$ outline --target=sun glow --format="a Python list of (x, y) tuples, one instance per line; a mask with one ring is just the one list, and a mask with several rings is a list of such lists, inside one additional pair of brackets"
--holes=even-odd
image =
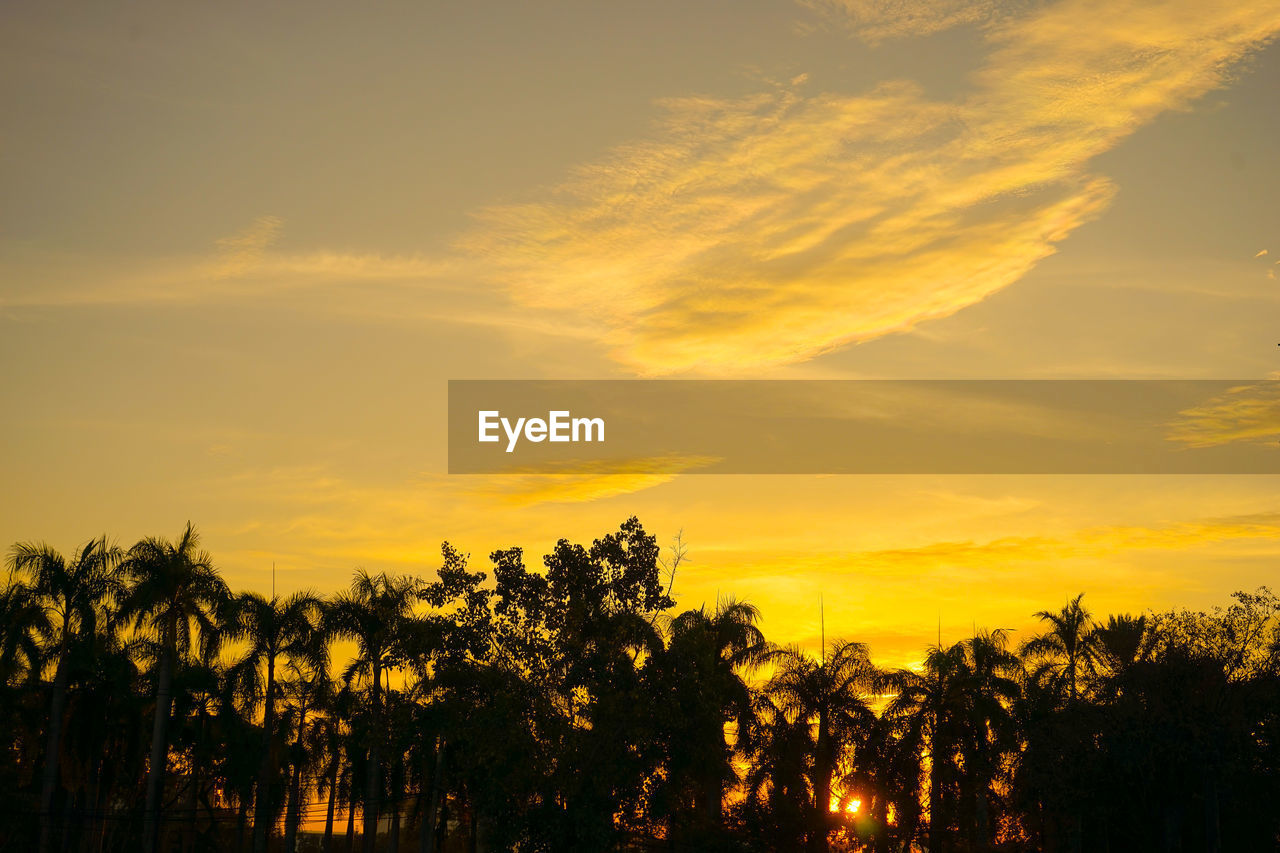
[[(843, 807), (843, 811), (849, 814), (857, 814), (861, 808), (862, 802), (860, 798), (852, 798), (845, 803)], [(829, 807), (830, 812), (835, 813), (842, 811), (841, 798), (832, 796)]]

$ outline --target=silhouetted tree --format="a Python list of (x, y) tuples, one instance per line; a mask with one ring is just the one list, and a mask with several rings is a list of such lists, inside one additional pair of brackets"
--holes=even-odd
[(833, 812), (842, 814), (844, 804), (832, 800), (832, 778), (850, 748), (864, 737), (875, 718), (868, 701), (880, 678), (880, 672), (871, 664), (866, 647), (861, 643), (836, 641), (819, 661), (794, 648), (784, 650), (778, 660), (778, 669), (765, 688), (785, 714), (812, 727), (810, 774), (811, 801), (808, 805), (807, 848), (818, 851), (828, 851)]
[(369, 725), (365, 747), (367, 758), (364, 799), (362, 805), (363, 824), (362, 841), (364, 853), (372, 853), (375, 843), (383, 783), (381, 748), (386, 739), (383, 710), (383, 679), (400, 659), (399, 644), (419, 591), (419, 581), (407, 576), (395, 576), (384, 573), (372, 575), (362, 570), (356, 573), (349, 590), (336, 596), (331, 602), (327, 627), (337, 636), (354, 640), (357, 645), (356, 655), (344, 674), (344, 678), (359, 677), (367, 682), (369, 701)]
[(29, 577), (33, 603), (44, 607), (49, 615), (51, 657), (55, 669), (48, 721), (48, 733), (40, 799), (40, 853), (49, 853), (53, 839), (53, 805), (61, 754), (62, 738), (69, 674), (69, 659), (73, 644), (84, 634), (94, 634), (108, 604), (120, 593), (122, 587), (116, 570), (121, 557), (119, 549), (107, 544), (105, 537), (83, 545), (70, 561), (46, 544), (18, 543), (12, 549), (9, 563), (13, 572)]
[(121, 618), (133, 621), (138, 629), (150, 632), (157, 644), (159, 656), (156, 684), (154, 721), (148, 768), (142, 844), (144, 853), (153, 853), (157, 840), (162, 787), (167, 765), (168, 743), (167, 734), (172, 698), (172, 679), (178, 656), (190, 648), (194, 633), (206, 638), (219, 634), (213, 617), (228, 595), (227, 587), (215, 570), (209, 555), (199, 549), (199, 536), (189, 522), (181, 535), (172, 542), (157, 538), (144, 539), (130, 549), (121, 567), (130, 581), (121, 609)]
[(275, 740), (277, 724), (277, 702), (279, 697), (278, 666), (310, 657), (303, 665), (322, 666), (324, 661), (323, 643), (317, 639), (321, 610), (320, 600), (312, 593), (304, 591), (282, 598), (268, 598), (248, 591), (237, 596), (229, 603), (226, 630), (230, 639), (245, 641), (247, 648), (233, 668), (233, 674), (247, 695), (260, 696), (263, 707), (262, 739), (253, 818), (253, 853), (265, 853), (276, 809), (273, 788), (277, 782), (280, 748)]
[(659, 715), (658, 730), (664, 747), (663, 776), (656, 793), (658, 809), (668, 815), (668, 837), (674, 841), (684, 834), (690, 844), (707, 848), (722, 832), (722, 808), (726, 787), (738, 779), (732, 763), (733, 751), (725, 740), (725, 723), (733, 722), (739, 732), (751, 726), (752, 688), (743, 678), (769, 659), (772, 650), (758, 626), (759, 610), (750, 604), (725, 598), (711, 614), (704, 608), (685, 611), (670, 621), (667, 648), (654, 660), (655, 712)]
[(956, 782), (955, 760), (962, 737), (961, 723), (967, 712), (964, 691), (967, 652), (963, 644), (958, 643), (948, 647), (932, 646), (927, 650), (921, 673), (904, 668), (887, 674), (883, 682), (891, 695), (885, 713), (904, 722), (906, 739), (921, 752), (928, 767), (928, 848), (931, 852), (947, 850), (952, 836), (950, 809)]
[[(301, 851), (308, 800), (317, 796), (326, 815), (321, 849), (335, 853), (334, 824), (344, 816), (348, 851), (355, 848), (356, 812), (364, 814), (363, 847), (373, 850), (380, 815), (392, 829), (379, 848), (392, 853), (414, 833), (419, 853), (448, 849), (757, 851), (809, 849), (869, 853), (1013, 851), (1254, 851), (1280, 848), (1280, 602), (1268, 589), (1236, 593), (1224, 608), (1091, 618), (1078, 595), (1061, 609), (1037, 612), (1043, 630), (1013, 652), (1004, 630), (980, 631), (961, 642), (928, 648), (919, 667), (880, 672), (862, 644), (840, 642), (814, 653), (770, 646), (755, 608), (730, 599), (669, 618), (671, 579), (652, 537), (634, 518), (587, 547), (560, 540), (538, 570), (527, 569), (519, 548), (492, 553), (492, 580), (446, 543), (434, 578), (357, 572), (352, 587), (325, 605), (312, 594), (230, 596), (189, 524), (178, 540), (144, 539), (122, 556), (99, 539), (65, 559), (47, 546), (17, 544), (0, 598), (0, 732), (0, 849), (123, 853), (137, 849), (236, 850), (268, 846), (271, 823), (284, 813), (283, 850)], [(355, 640), (349, 661), (327, 660), (330, 638)]]

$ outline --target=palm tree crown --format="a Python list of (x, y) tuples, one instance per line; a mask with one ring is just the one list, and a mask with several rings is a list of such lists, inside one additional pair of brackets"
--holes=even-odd
[(1056, 612), (1046, 610), (1037, 612), (1036, 618), (1049, 624), (1046, 631), (1028, 640), (1022, 647), (1023, 655), (1039, 662), (1031, 674), (1034, 680), (1045, 683), (1056, 694), (1065, 696), (1070, 704), (1077, 703), (1081, 683), (1086, 676), (1093, 673), (1099, 658), (1098, 637), (1092, 630), (1090, 612), (1081, 605), (1082, 592)]

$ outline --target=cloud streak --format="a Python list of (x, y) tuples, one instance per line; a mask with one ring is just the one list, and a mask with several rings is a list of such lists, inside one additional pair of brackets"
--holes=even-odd
[(835, 552), (812, 551), (798, 558), (793, 550), (777, 551), (756, 547), (741, 555), (731, 549), (721, 553), (721, 558), (732, 561), (740, 578), (770, 578), (784, 565), (789, 575), (801, 568), (819, 584), (823, 577), (854, 576), (868, 583), (899, 582), (914, 586), (924, 579), (990, 581), (1003, 575), (1020, 576), (1029, 571), (1042, 574), (1045, 562), (1096, 561), (1136, 552), (1186, 551), (1251, 540), (1273, 543), (1280, 534), (1280, 513), (1266, 513), (1182, 521), (1161, 526), (1113, 525), (1083, 528), (1064, 535), (1011, 536), (979, 541), (940, 541), (908, 547)]
[(831, 23), (848, 29), (859, 38), (871, 44), (876, 44), (887, 39), (930, 35), (956, 26), (989, 22), (1001, 12), (1001, 4), (995, 0), (936, 0), (932, 2), (913, 2), (909, 0), (798, 0), (799, 4), (812, 10)]
[[(638, 492), (667, 483), (680, 474), (712, 464), (718, 460), (708, 457), (686, 456), (667, 456), (619, 461), (583, 462), (575, 466), (556, 465), (554, 473), (544, 473), (534, 470), (495, 475), (471, 476), (475, 483), (467, 493), (513, 506), (529, 506), (544, 503), (582, 503)], [(607, 469), (610, 473), (601, 473), (601, 469)]]
[(1237, 387), (1200, 405), (1180, 412), (1177, 420), (1170, 427), (1167, 439), (1192, 448), (1212, 447), (1236, 443), (1271, 444), (1280, 438), (1280, 383), (1270, 382)]
[[(1164, 112), (1185, 109), (1199, 96), (1228, 82), (1230, 69), (1280, 29), (1280, 3), (1191, 2), (1097, 4), (1068, 0), (1020, 14), (986, 11), (988, 56), (967, 94), (950, 103), (931, 99), (909, 82), (892, 82), (864, 94), (805, 93), (803, 83), (739, 99), (686, 98), (664, 101), (665, 117), (650, 138), (617, 148), (609, 157), (581, 169), (541, 201), (486, 209), (479, 230), (462, 241), (465, 251), (491, 259), (517, 301), (595, 321), (617, 360), (646, 375), (694, 371), (723, 375), (794, 362), (952, 314), (1016, 282), (1075, 230), (1104, 212), (1116, 190), (1109, 180), (1090, 171), (1088, 163)], [(972, 17), (957, 4), (950, 14), (903, 32), (923, 32)], [(913, 4), (856, 4), (905, 10)]]
[(259, 217), (250, 227), (235, 235), (218, 240), (217, 245), (221, 255), (220, 262), (214, 270), (215, 278), (232, 278), (244, 275), (260, 263), (265, 251), (278, 240), (284, 221), (278, 217), (268, 215)]
[(648, 137), (620, 146), (527, 202), (483, 208), (454, 251), (437, 256), (278, 251), (282, 220), (264, 215), (240, 233), (218, 241), (214, 257), (161, 259), (140, 268), (105, 275), (97, 262), (10, 269), (0, 307), (266, 299), (307, 294), (307, 305), (348, 317), (425, 323), (460, 322), (592, 340), (636, 375), (749, 375), (950, 316), (1019, 281), (1075, 231), (1107, 210), (1117, 188), (1089, 164), (1164, 112), (1187, 109), (1197, 98), (1228, 83), (1233, 69), (1280, 30), (1280, 0), (1246, 4), (1194, 0), (922, 3), (894, 0), (809, 0), (867, 40), (920, 36), (961, 25), (981, 25), (987, 55), (961, 95), (947, 101), (931, 97), (910, 81), (891, 81), (864, 92), (816, 91), (804, 76), (744, 98), (683, 97), (661, 101), (662, 117)]

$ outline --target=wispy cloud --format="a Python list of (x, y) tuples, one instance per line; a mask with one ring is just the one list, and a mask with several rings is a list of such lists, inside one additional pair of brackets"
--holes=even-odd
[(1280, 535), (1280, 513), (1261, 513), (1252, 515), (1184, 521), (1162, 526), (1117, 525), (1086, 528), (1070, 536), (1050, 537), (1040, 536), (1003, 538), (982, 542), (940, 542), (921, 547), (870, 552), (854, 559), (864, 561), (865, 569), (877, 568), (884, 571), (919, 570), (962, 567), (989, 572), (996, 566), (1022, 561), (1093, 559), (1138, 550), (1185, 550), (1241, 539), (1273, 539)]
[(259, 521), (237, 533), (253, 532), (267, 538), (304, 542), (316, 553), (353, 560), (405, 558), (406, 554), (432, 549), (430, 541), (423, 542), (424, 518), (432, 518), (437, 527), (465, 529), (500, 506), (532, 507), (543, 504), (584, 503), (642, 491), (672, 481), (679, 473), (714, 461), (695, 457), (634, 460), (634, 472), (599, 474), (586, 464), (569, 474), (520, 474), (455, 476), (432, 473), (386, 483), (350, 476), (321, 465), (250, 467), (206, 482), (205, 491), (220, 502), (247, 507), (245, 515), (273, 521)]
[[(1280, 30), (1280, 5), (1181, 0), (1100, 4), (1067, 0), (1027, 12), (986, 12), (988, 56), (966, 95), (950, 103), (931, 99), (911, 83), (893, 82), (863, 94), (807, 93), (801, 83), (738, 99), (688, 98), (664, 101), (666, 116), (649, 139), (619, 147), (608, 157), (582, 169), (542, 200), (484, 210), (481, 229), (461, 242), (467, 251), (493, 259), (516, 300), (593, 319), (616, 358), (641, 373), (658, 374), (694, 370), (723, 374), (796, 361), (952, 314), (1017, 281), (1073, 231), (1105, 210), (1115, 191), (1108, 179), (1089, 172), (1089, 162), (1165, 111), (1185, 109), (1199, 96), (1226, 83), (1232, 66)], [(913, 5), (858, 4), (890, 21), (917, 20)], [(955, 3), (920, 31), (971, 15)]]
[(1004, 595), (1022, 595), (1021, 585), (1086, 581), (1079, 573), (1086, 568), (1100, 582), (1113, 583), (1126, 571), (1141, 571), (1152, 583), (1193, 580), (1178, 572), (1166, 573), (1158, 561), (1140, 560), (1140, 554), (1187, 553), (1260, 545), (1265, 553), (1280, 551), (1280, 512), (1265, 511), (1231, 516), (1195, 518), (1163, 524), (1130, 524), (1085, 526), (1053, 533), (928, 541), (897, 547), (832, 549), (829, 542), (818, 548), (760, 538), (709, 545), (699, 551), (706, 558), (686, 572), (685, 581), (695, 588), (721, 580), (728, 566), (743, 588), (775, 590), (779, 595), (802, 583), (815, 590), (839, 588), (850, 583), (883, 594), (890, 589), (917, 594), (923, 589), (973, 589), (965, 583), (999, 587)]
[(277, 300), (351, 320), (423, 325), (443, 323), (531, 334), (558, 339), (594, 340), (598, 332), (584, 320), (575, 321), (559, 312), (539, 312), (514, 303), (501, 288), (484, 284), (495, 279), (485, 259), (454, 253), (436, 255), (324, 250), (281, 251), (276, 246), (285, 228), (282, 218), (261, 215), (241, 232), (212, 242), (212, 251), (196, 255), (137, 259), (127, 264), (104, 264), (97, 258), (47, 255), (11, 256), (0, 270), (0, 312), (7, 308), (149, 305), (168, 306), (213, 303), (251, 303), (263, 306)]
[(914, 36), (926, 36), (955, 26), (988, 22), (1002, 12), (1002, 4), (996, 0), (935, 0), (931, 3), (908, 0), (798, 0), (799, 4), (816, 12), (833, 24), (846, 28), (868, 43), (875, 44), (887, 39)]
[(1280, 381), (1238, 386), (1200, 405), (1180, 412), (1178, 418), (1170, 427), (1168, 439), (1191, 447), (1210, 447), (1242, 442), (1269, 444), (1280, 437)]
[(217, 240), (217, 245), (221, 256), (218, 264), (213, 272), (216, 278), (228, 278), (242, 276), (259, 264), (266, 249), (275, 243), (279, 236), (284, 221), (278, 217), (268, 215), (259, 217), (251, 226), (235, 235)]
[(419, 298), (443, 291), (464, 291), (461, 270), (475, 267), (474, 263), (458, 258), (431, 258), (426, 256), (320, 251), (286, 253), (269, 250), (283, 228), (280, 219), (262, 217), (240, 234), (216, 241), (216, 251), (207, 255), (147, 259), (122, 267), (102, 269), (100, 260), (40, 257), (11, 267), (12, 280), (0, 295), (0, 306), (53, 306), (191, 302), (256, 297), (336, 286), (400, 286), (415, 290)]
[(894, 81), (857, 93), (817, 90), (805, 74), (745, 98), (684, 97), (660, 101), (662, 116), (648, 137), (623, 145), (526, 202), (485, 208), (452, 252), (436, 256), (277, 250), (281, 219), (264, 215), (239, 234), (218, 241), (214, 257), (165, 260), (112, 275), (90, 262), (73, 271), (35, 263), (0, 298), (0, 306), (266, 298), (306, 291), (309, 305), (357, 318), (374, 315), (399, 321), (479, 323), (591, 339), (636, 374), (745, 374), (797, 362), (953, 314), (1017, 282), (1076, 230), (1105, 212), (1117, 188), (1089, 164), (1165, 111), (1187, 109), (1200, 95), (1226, 84), (1242, 60), (1280, 31), (1280, 0), (1243, 4), (1217, 0), (1005, 2), (920, 3), (903, 0), (807, 0), (869, 40), (923, 35), (957, 25), (981, 24), (987, 57), (954, 100), (932, 98), (910, 81)]
[[(824, 602), (828, 640), (833, 629), (856, 632), (856, 639), (867, 641), (879, 660), (906, 663), (942, 631), (949, 642), (963, 637), (974, 627), (1035, 628), (1031, 614), (1062, 595), (1085, 591), (1096, 614), (1156, 605), (1199, 589), (1206, 580), (1200, 567), (1217, 555), (1265, 566), (1279, 553), (1280, 512), (1197, 518), (1165, 524), (1097, 525), (1042, 534), (946, 539), (899, 547), (836, 549), (828, 539), (819, 548), (768, 539), (767, 524), (759, 538), (727, 540), (722, 546), (698, 549), (699, 561), (681, 571), (675, 588), (682, 604), (712, 599), (726, 588), (726, 576), (733, 578), (729, 589), (756, 602), (766, 602), (771, 640), (817, 646), (819, 601)], [(1224, 593), (1222, 575), (1213, 575), (1214, 593)]]
[[(673, 480), (677, 475), (717, 462), (715, 458), (690, 456), (666, 456), (622, 461), (609, 460), (571, 465), (559, 464), (555, 466), (556, 473), (542, 473), (536, 470), (466, 478), (473, 483), (467, 491), (471, 494), (511, 505), (526, 506), (544, 503), (581, 503), (629, 494), (658, 486)], [(600, 473), (601, 469), (607, 469), (609, 473)]]

